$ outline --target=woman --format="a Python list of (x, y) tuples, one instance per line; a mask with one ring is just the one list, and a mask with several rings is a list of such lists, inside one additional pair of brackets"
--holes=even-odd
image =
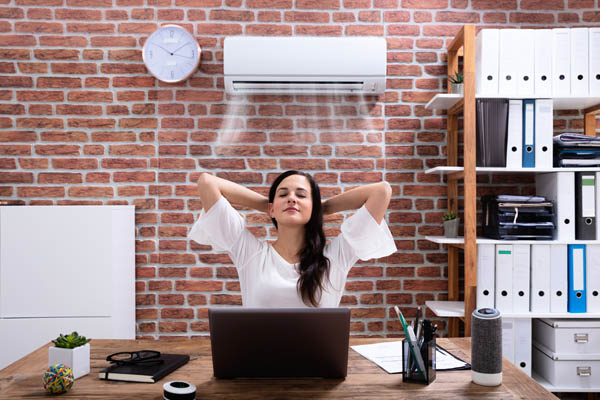
[[(243, 305), (251, 307), (337, 307), (342, 296), (348, 272), (358, 259), (366, 260), (386, 256), (396, 251), (395, 243), (383, 218), (391, 197), (391, 188), (387, 182), (369, 184), (335, 196), (322, 203), (318, 186), (309, 174), (297, 171), (286, 171), (279, 176), (271, 186), (268, 198), (240, 185), (203, 172), (197, 183), (203, 207), (201, 214), (189, 233), (188, 237), (199, 243), (211, 245), (215, 250), (227, 252), (236, 266), (239, 276)], [(270, 216), (277, 230), (277, 239), (273, 244), (257, 239), (246, 229), (244, 220), (230, 203), (265, 212)], [(342, 233), (326, 245), (322, 225), (323, 215), (353, 209), (360, 209), (341, 225)]]

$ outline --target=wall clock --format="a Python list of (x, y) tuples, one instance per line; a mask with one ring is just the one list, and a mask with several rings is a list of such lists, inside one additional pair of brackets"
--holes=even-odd
[(153, 76), (162, 81), (171, 83), (183, 81), (189, 77), (197, 70), (200, 60), (201, 49), (193, 35), (183, 28), (177, 25), (165, 25), (151, 34), (144, 44), (142, 55), (145, 66)]

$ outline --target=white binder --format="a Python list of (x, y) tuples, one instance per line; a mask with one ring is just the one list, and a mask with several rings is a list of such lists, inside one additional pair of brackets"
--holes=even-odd
[(509, 361), (514, 364), (515, 363), (514, 352), (514, 318), (506, 318), (502, 317), (502, 353), (503, 357)]
[(600, 245), (596, 244), (586, 244), (586, 282), (587, 286), (586, 291), (587, 299), (587, 312), (594, 313), (600, 313)]
[(501, 29), (499, 33), (499, 81), (498, 94), (501, 96), (517, 96), (518, 91), (517, 90), (519, 64), (522, 60), (519, 60), (519, 52), (515, 50), (518, 46), (518, 42), (521, 38), (518, 29)]
[(529, 245), (514, 244), (513, 249), (514, 253), (513, 258), (513, 313), (528, 313), (530, 309), (530, 247), (533, 247)]
[(553, 97), (570, 97), (570, 29), (566, 28), (557, 28), (552, 29), (553, 41), (552, 66), (552, 87)]
[(553, 165), (553, 99), (535, 99), (535, 124), (534, 128), (535, 132), (535, 168), (551, 168)]
[(589, 35), (588, 28), (571, 28), (570, 37), (570, 50), (571, 54), (570, 58), (571, 62), (571, 96), (587, 96), (589, 89), (589, 54), (588, 45)]
[(522, 168), (522, 152), (523, 134), (522, 100), (511, 100), (509, 102), (509, 109), (507, 135), (507, 147), (506, 168)]
[(536, 174), (536, 194), (541, 195), (554, 202), (556, 218), (556, 227), (555, 240), (566, 241), (575, 241), (575, 177), (574, 172), (558, 172), (552, 173)]
[(494, 308), (495, 286), (495, 245), (491, 244), (479, 244), (477, 248), (477, 309), (484, 308)]
[(600, 92), (600, 28), (589, 28), (589, 38), (588, 42), (589, 48), (589, 95), (593, 95)]
[(518, 80), (517, 85), (517, 95), (520, 97), (534, 97), (534, 62), (535, 52), (534, 48), (535, 38), (535, 31), (532, 29), (518, 29), (516, 34), (517, 40), (514, 50), (519, 60), (517, 67), (517, 75)]
[(512, 290), (513, 280), (513, 245), (496, 245), (496, 252), (495, 259), (496, 269), (495, 273), (496, 277), (495, 292), (495, 303), (496, 309), (503, 313), (513, 313), (513, 294)]
[(515, 360), (514, 364), (529, 376), (531, 376), (532, 341), (532, 329), (531, 318), (516, 318), (514, 321), (514, 354)]
[(476, 93), (478, 96), (497, 95), (498, 91), (499, 42), (499, 29), (483, 29), (476, 35)]
[(550, 262), (551, 263), (550, 268), (550, 313), (567, 313), (568, 283), (568, 267), (567, 244), (552, 244), (550, 248), (551, 257)]
[(534, 89), (535, 97), (552, 97), (552, 30), (548, 29), (539, 29), (534, 31), (535, 42), (534, 45), (535, 49), (534, 50), (534, 79), (535, 77)]
[(551, 250), (550, 245), (534, 244), (531, 247), (531, 312), (536, 313), (550, 313), (550, 299), (551, 265)]
[[(596, 172), (595, 177), (596, 186), (595, 201), (595, 207), (600, 213), (600, 172)], [(596, 239), (600, 241), (600, 221), (596, 221)]]

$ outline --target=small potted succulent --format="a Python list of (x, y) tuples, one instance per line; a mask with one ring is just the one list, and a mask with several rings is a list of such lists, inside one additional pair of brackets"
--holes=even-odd
[(454, 211), (450, 210), (450, 211), (444, 213), (442, 216), (444, 228), (444, 236), (448, 238), (456, 238), (458, 235), (459, 219)]
[(67, 335), (60, 334), (59, 337), (52, 341), (54, 346), (49, 347), (48, 362), (48, 366), (60, 363), (68, 366), (73, 370), (74, 379), (87, 375), (90, 371), (90, 340), (84, 336), (80, 336), (77, 332), (73, 332)]
[(454, 72), (456, 73), (452, 76), (449, 75), (448, 78), (451, 85), (451, 92), (454, 94), (464, 94), (464, 88), (463, 73), (459, 72)]

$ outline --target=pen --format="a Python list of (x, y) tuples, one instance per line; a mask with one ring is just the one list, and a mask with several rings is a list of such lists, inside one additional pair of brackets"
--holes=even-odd
[(417, 308), (416, 314), (416, 318), (415, 322), (416, 326), (416, 338), (418, 342), (421, 336), (422, 327), (419, 320), (420, 318), (421, 311), (421, 307), (419, 305)]
[(402, 314), (397, 306), (394, 306), (394, 309), (401, 323), (404, 330), (405, 334), (412, 356), (416, 360), (417, 368), (421, 374), (425, 377), (426, 373), (424, 362), (417, 344), (415, 334), (412, 328), (408, 326)]

